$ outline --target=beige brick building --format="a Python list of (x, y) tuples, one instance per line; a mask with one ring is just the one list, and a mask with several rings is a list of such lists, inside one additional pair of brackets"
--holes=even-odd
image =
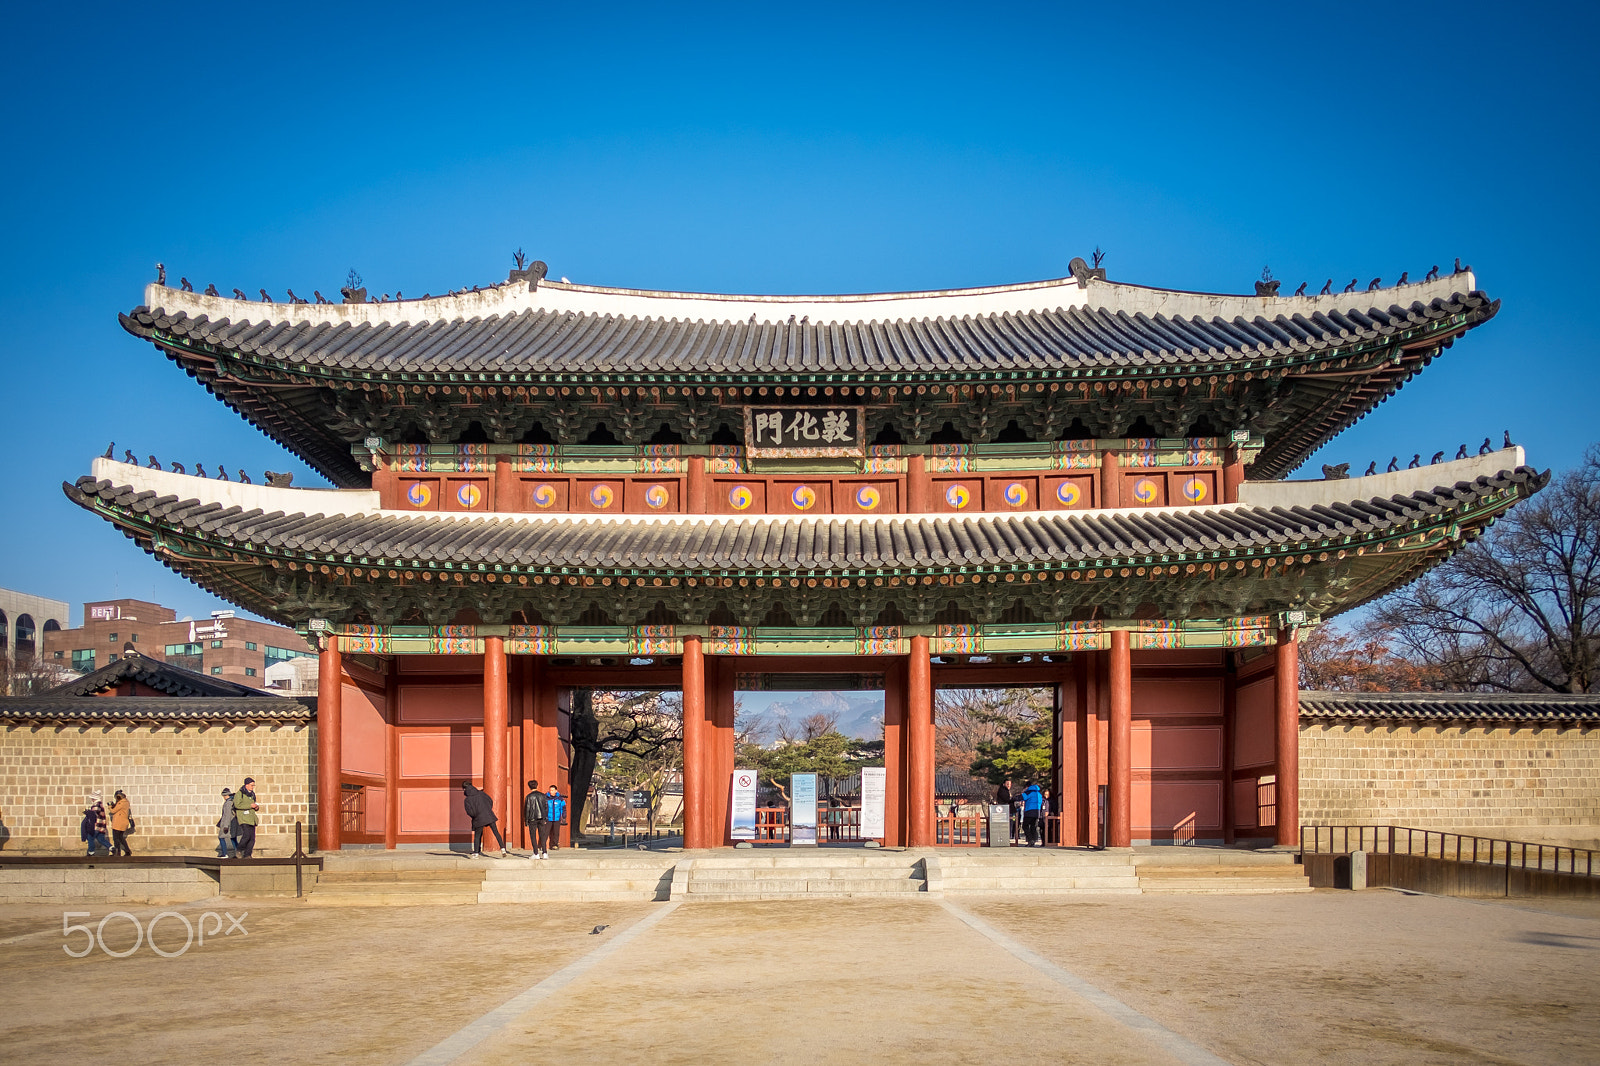
[(1302, 825), (1395, 825), (1515, 839), (1555, 841), (1576, 846), (1600, 847), (1600, 697), (1538, 694), (1444, 693), (1336, 693), (1309, 691), (1301, 693), (1300, 801)]

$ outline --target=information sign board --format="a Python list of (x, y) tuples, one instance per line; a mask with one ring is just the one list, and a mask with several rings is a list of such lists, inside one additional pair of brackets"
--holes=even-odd
[(790, 846), (815, 846), (817, 842), (817, 775), (813, 773), (800, 773), (791, 775)]
[(860, 834), (863, 839), (883, 839), (885, 834), (886, 767), (866, 767), (861, 770), (861, 800), (862, 804)]
[(731, 801), (730, 805), (731, 835), (734, 841), (753, 841), (756, 835), (756, 772), (752, 770), (734, 770), (731, 780)]

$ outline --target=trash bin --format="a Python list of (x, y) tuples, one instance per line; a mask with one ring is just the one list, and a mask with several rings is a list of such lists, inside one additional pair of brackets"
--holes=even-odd
[(1002, 804), (996, 804), (987, 806), (988, 818), (988, 847), (1010, 847), (1010, 806)]

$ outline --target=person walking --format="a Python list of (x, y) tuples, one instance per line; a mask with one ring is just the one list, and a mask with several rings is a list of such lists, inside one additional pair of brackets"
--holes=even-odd
[(132, 858), (133, 854), (127, 844), (126, 834), (131, 831), (135, 823), (131, 815), (131, 804), (122, 789), (114, 792), (114, 802), (109, 812), (112, 835), (111, 856), (120, 855)]
[(233, 794), (231, 789), (225, 787), (221, 790), (222, 804), (216, 825), (217, 831), (217, 857), (224, 859), (238, 855), (237, 832), (237, 819), (233, 804)]
[(473, 842), (471, 854), (475, 857), (482, 857), (483, 830), (487, 828), (491, 830), (496, 840), (500, 843), (502, 857), (510, 854), (497, 823), (497, 819), (493, 809), (492, 798), (484, 791), (473, 786), (470, 780), (463, 780), (461, 784), (466, 812), (470, 820), (473, 831)]
[(528, 785), (529, 790), (523, 801), (524, 822), (528, 829), (532, 842), (535, 858), (541, 860), (548, 859), (549, 824), (547, 796), (539, 791), (536, 780), (529, 780)]
[(1023, 817), (1023, 829), (1027, 846), (1043, 846), (1040, 818), (1043, 806), (1042, 789), (1036, 784), (1029, 784), (1022, 793)]
[(246, 859), (253, 858), (260, 808), (256, 801), (253, 778), (247, 776), (239, 790), (232, 795), (232, 804), (236, 825), (235, 841), (237, 850), (236, 857)]
[(84, 813), (80, 828), (80, 838), (87, 843), (87, 856), (93, 857), (97, 849), (104, 850), (109, 856), (112, 847), (108, 834), (108, 818), (101, 791), (97, 789), (90, 792), (88, 798), (89, 804)]
[(567, 808), (567, 802), (561, 795), (557, 786), (551, 785), (546, 796), (549, 834), (549, 848), (553, 850), (559, 850), (559, 842), (560, 828), (564, 821)]

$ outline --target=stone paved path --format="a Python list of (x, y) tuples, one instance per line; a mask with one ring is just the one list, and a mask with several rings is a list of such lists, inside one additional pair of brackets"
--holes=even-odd
[[(1600, 1061), (1600, 905), (1475, 903), (1376, 891), (1276, 897), (1124, 897), (1094, 901), (983, 901), (960, 909), (1020, 947), (1032, 965), (935, 900), (840, 900), (680, 906), (525, 1011), (486, 1019), (459, 1062), (863, 1063), (1070, 1062), (1119, 1063), (1521, 1063), (1564, 1066)], [(65, 956), (59, 909), (0, 907), (0, 1043), (10, 1061), (211, 1063), (240, 1055), (271, 1062), (409, 1063), (471, 1023), (570, 966), (663, 905), (639, 904), (318, 909), (299, 904), (232, 901), (217, 906), (246, 916), (247, 936), (217, 937), (170, 960), (144, 946), (126, 959)], [(185, 931), (169, 917), (158, 926), (157, 947), (176, 952)], [(132, 945), (132, 925), (114, 918), (105, 929), (113, 951)], [(127, 908), (145, 921), (161, 908)], [(88, 907), (92, 926), (109, 908)], [(201, 907), (174, 908), (197, 921)]]

